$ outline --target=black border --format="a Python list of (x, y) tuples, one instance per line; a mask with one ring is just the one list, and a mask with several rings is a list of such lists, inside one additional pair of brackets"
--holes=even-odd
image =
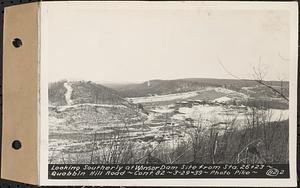
[[(2, 134), (2, 87), (3, 79), (2, 75), (3, 71), (3, 30), (4, 12), (4, 8), (10, 6), (28, 3), (34, 2), (47, 1), (54, 1), (52, 0), (0, 0), (0, 8), (1, 12), (0, 17), (1, 21), (0, 26), (0, 42), (1, 40), (0, 47), (0, 82), (0, 112), (1, 116), (0, 123), (0, 156), (1, 156)], [(30, 185), (2, 179), (0, 179), (0, 188), (25, 188), (38, 187), (42, 187), (40, 186)], [(297, 177), (299, 173), (300, 175), (300, 160), (299, 162), (300, 156), (299, 158), (300, 141), (299, 143), (300, 138), (299, 113), (298, 115), (299, 110), (299, 106), (297, 101)], [(279, 1), (274, 1), (266, 0), (264, 1), (273, 2), (292, 2), (287, 0)], [(79, 187), (81, 186), (63, 186), (67, 188)], [(299, 95), (299, 87), (297, 84), (297, 98)], [(298, 36), (298, 52), (300, 48), (299, 41), (300, 41)], [(44, 187), (62, 187), (60, 186), (41, 186)], [(299, 2), (300, 1), (292, 1), (294, 2), (298, 2), (298, 10), (300, 9)], [(299, 176), (298, 179), (298, 186), (296, 187), (300, 186), (299, 180)], [(299, 52), (298, 54), (298, 65), (299, 65)], [(298, 85), (300, 80), (299, 79), (299, 74), (298, 77)], [(298, 74), (300, 69), (299, 66), (298, 66)], [(99, 187), (97, 186), (92, 186), (94, 187)], [(96, 0), (91, 0), (94, 1), (98, 1)], [(55, 1), (59, 1), (61, 0), (57, 0)], [(68, 1), (72, 1), (74, 0), (70, 0)], [(300, 26), (299, 21), (298, 24)], [(299, 14), (298, 17), (299, 19)], [(1, 168), (1, 163), (0, 166)]]

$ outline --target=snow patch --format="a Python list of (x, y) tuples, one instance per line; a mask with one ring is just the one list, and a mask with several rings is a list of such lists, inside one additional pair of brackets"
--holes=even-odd
[[(174, 114), (172, 118), (179, 120), (184, 120), (187, 118), (191, 118), (195, 120), (197, 120), (200, 118), (206, 120), (212, 120), (216, 119), (222, 121), (235, 118), (240, 121), (244, 121), (246, 117), (245, 115), (246, 113), (250, 113), (252, 111), (249, 109), (239, 109), (239, 113), (236, 109), (232, 109), (221, 106), (220, 106), (198, 105), (200, 106), (194, 106), (191, 108), (183, 107), (179, 108), (179, 112), (182, 114)], [(269, 109), (270, 117), (269, 121), (273, 122), (276, 121), (281, 121), (289, 119), (289, 110), (271, 109)], [(268, 111), (264, 111), (265, 114)]]
[(127, 98), (127, 100), (132, 102), (133, 103), (146, 103), (153, 102), (168, 101), (181, 99), (185, 99), (196, 96), (198, 95), (197, 91), (192, 91), (194, 92), (188, 92), (172, 94), (163, 95), (159, 95), (147, 97), (143, 97)]
[(232, 99), (228, 97), (222, 97), (218, 98), (212, 101), (215, 102), (222, 103), (231, 101)]
[(73, 103), (72, 99), (71, 101), (71, 97), (73, 90), (73, 89), (70, 83), (66, 82), (65, 84), (64, 82), (64, 86), (67, 90), (67, 92), (65, 94), (65, 99), (67, 103), (67, 105), (72, 105)]
[(212, 117), (218, 115), (218, 111), (219, 112), (223, 111), (223, 108), (219, 106), (211, 106), (205, 105), (201, 105), (199, 106), (193, 106), (192, 108), (184, 107), (179, 108), (179, 110), (178, 111), (182, 114), (177, 114), (173, 116), (174, 119), (183, 120), (184, 120), (187, 118), (191, 118), (195, 120), (196, 120), (200, 118), (208, 119), (212, 119)]
[(243, 98), (248, 98), (248, 96), (246, 94), (235, 91), (229, 89), (218, 87), (219, 88), (214, 88), (215, 91), (218, 92), (230, 95), (235, 95), (239, 96)]
[(163, 113), (170, 113), (174, 111), (174, 109), (170, 109), (169, 106), (160, 106), (158, 107), (153, 110), (154, 112)]
[(126, 98), (127, 100), (132, 102), (133, 103), (142, 103), (159, 102), (164, 101), (181, 100), (190, 98), (199, 95), (199, 93), (207, 91), (211, 91), (213, 90), (220, 93), (234, 97), (237, 97), (248, 98), (248, 96), (242, 93), (234, 91), (229, 89), (218, 87), (206, 87), (206, 88), (199, 90), (188, 92), (179, 93), (163, 95), (158, 95), (142, 97)]
[(118, 105), (102, 104), (86, 103), (82, 103), (84, 104), (78, 104), (66, 106), (61, 106), (57, 107), (58, 109), (58, 111), (63, 111), (70, 108), (75, 108), (85, 106), (91, 106), (102, 107), (117, 108), (127, 108), (126, 106), (122, 105)]
[(272, 109), (271, 112), (272, 116), (271, 117), (271, 121), (280, 121), (289, 119), (289, 110), (288, 110)]

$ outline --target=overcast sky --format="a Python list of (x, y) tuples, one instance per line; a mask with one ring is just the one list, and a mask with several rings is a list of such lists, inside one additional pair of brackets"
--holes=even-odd
[(91, 6), (79, 6), (77, 3), (58, 3), (47, 6), (43, 12), (43, 21), (42, 42), (46, 43), (42, 50), (42, 55), (46, 53), (48, 66), (48, 78), (50, 82), (62, 79), (81, 79), (102, 82), (141, 82), (152, 79), (201, 78), (234, 78), (219, 64), (219, 58), (226, 69), (232, 74), (241, 78), (251, 78), (253, 66), (257, 66), (260, 58), (262, 65), (267, 72), (266, 80), (288, 79), (288, 70), (290, 54), (289, 11), (261, 10), (219, 10), (207, 9), (200, 6), (174, 6), (170, 5), (156, 6), (118, 8), (111, 8), (95, 3)]

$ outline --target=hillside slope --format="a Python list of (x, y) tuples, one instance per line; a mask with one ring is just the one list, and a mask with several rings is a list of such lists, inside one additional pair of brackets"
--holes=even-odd
[[(70, 132), (93, 131), (97, 130), (97, 131), (102, 132), (123, 131), (124, 127), (126, 124), (139, 122), (146, 119), (146, 111), (138, 105), (131, 103), (119, 96), (117, 92), (112, 89), (106, 87), (89, 81), (75, 81), (71, 82), (65, 81), (61, 81), (55, 83), (49, 84), (49, 124), (51, 135), (59, 133), (62, 131)], [(120, 130), (110, 128), (115, 126), (121, 126)]]
[(92, 82), (87, 82), (81, 81), (79, 82), (73, 82), (72, 81), (71, 86), (73, 90), (71, 95), (71, 99), (73, 102), (73, 104), (91, 103), (96, 104), (111, 104), (116, 105), (128, 103), (121, 97), (120, 97), (118, 93), (112, 89), (106, 87), (99, 84), (96, 84)]
[(66, 82), (68, 81), (61, 81), (49, 84), (48, 92), (49, 94), (49, 103), (55, 106), (72, 105), (89, 103), (90, 104), (98, 104), (119, 105), (130, 105), (126, 100), (121, 97), (118, 93), (112, 89), (106, 87), (89, 81), (88, 82), (84, 81)]
[(62, 81), (51, 83), (48, 86), (48, 94), (49, 104), (54, 106), (58, 106), (67, 105), (66, 96), (65, 98), (65, 94), (67, 91), (67, 87), (66, 89), (64, 85), (66, 82), (67, 81), (63, 80)]

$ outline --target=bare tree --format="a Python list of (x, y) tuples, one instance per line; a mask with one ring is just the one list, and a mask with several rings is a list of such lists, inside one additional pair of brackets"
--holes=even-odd
[[(254, 79), (252, 80), (259, 84), (268, 88), (285, 100), (288, 101), (289, 101), (289, 99), (282, 91), (282, 90), (283, 89), (279, 90), (269, 84), (264, 80), (267, 73), (266, 68), (267, 67), (261, 67), (263, 66), (261, 62), (261, 58), (260, 56), (258, 66), (255, 67), (254, 65), (253, 69), (253, 73)], [(231, 76), (234, 78), (241, 80), (241, 78), (231, 73), (224, 65), (220, 59), (219, 57), (218, 60), (218, 61), (221, 66), (224, 70), (226, 72)]]
[(281, 82), (281, 86), (280, 90), (279, 90), (274, 87), (270, 85), (266, 82), (264, 80), (267, 74), (267, 69), (261, 62), (261, 57), (260, 57), (258, 65), (253, 67), (253, 71), (254, 81), (255, 81), (261, 85), (262, 85), (270, 89), (275, 93), (279, 95), (279, 96), (287, 101), (289, 101), (289, 99), (288, 97), (284, 95), (283, 91), (283, 87), (282, 80), (280, 80)]

